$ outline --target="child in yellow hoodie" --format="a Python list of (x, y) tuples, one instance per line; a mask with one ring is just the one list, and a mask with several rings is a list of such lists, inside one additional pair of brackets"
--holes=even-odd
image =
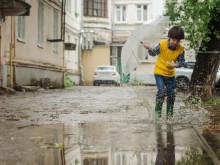
[(184, 48), (180, 43), (181, 40), (184, 39), (184, 31), (181, 27), (177, 26), (173, 26), (168, 32), (168, 39), (161, 40), (158, 45), (157, 45), (152, 49), (145, 43), (143, 44), (146, 49), (148, 49), (149, 55), (154, 56), (158, 55), (158, 58), (155, 66), (154, 73), (155, 78), (156, 82), (157, 90), (155, 110), (156, 117), (157, 119), (161, 117), (162, 106), (165, 98), (167, 95), (167, 119), (172, 119), (173, 115), (173, 111), (175, 99), (175, 68), (177, 67), (181, 67), (183, 66), (185, 62), (184, 54)]

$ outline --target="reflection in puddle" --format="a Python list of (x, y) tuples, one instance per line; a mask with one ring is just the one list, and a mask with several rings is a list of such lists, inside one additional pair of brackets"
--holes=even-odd
[(184, 128), (180, 129), (180, 126), (176, 125), (156, 124), (132, 124), (117, 122), (112, 123), (96, 122), (89, 123), (79, 123), (68, 124), (33, 126), (17, 129), (16, 127), (0, 125), (0, 142), (1, 146), (0, 151), (0, 161), (2, 165), (15, 164), (41, 164), (74, 165), (155, 165), (153, 164), (162, 165), (188, 165), (190, 164), (209, 165), (213, 164), (200, 143), (193, 129), (189, 128)]
[[(167, 131), (165, 132), (166, 136), (164, 137), (162, 133), (162, 126), (161, 124), (157, 124), (156, 127), (156, 134), (157, 148), (156, 165), (162, 165), (166, 164), (171, 165), (175, 165), (175, 146), (173, 130), (173, 125), (169, 124), (167, 126)], [(165, 138), (167, 139), (164, 139)]]
[(112, 123), (86, 123), (84, 124), (78, 124), (66, 125), (64, 133), (65, 133), (64, 140), (65, 146), (65, 160), (66, 164), (99, 165), (129, 165), (127, 164), (136, 165), (172, 165), (179, 164), (183, 165), (194, 164), (209, 165), (213, 164), (207, 154), (202, 147), (197, 138), (196, 135), (192, 129), (186, 129), (175, 131), (173, 125), (164, 125), (160, 124), (154, 125), (147, 125), (143, 126)]

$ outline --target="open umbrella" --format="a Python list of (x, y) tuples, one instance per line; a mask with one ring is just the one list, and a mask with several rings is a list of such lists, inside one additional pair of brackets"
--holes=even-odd
[(141, 64), (141, 61), (143, 61), (146, 55), (146, 49), (141, 45), (145, 42), (147, 42), (149, 46), (153, 47), (154, 46), (158, 43), (161, 38), (164, 38), (164, 34), (166, 33), (166, 29), (168, 28), (169, 24), (169, 17), (162, 16), (157, 18), (156, 18), (141, 25), (135, 30), (132, 33), (128, 38), (125, 44), (123, 45), (121, 55), (123, 79), (123, 82), (127, 83), (129, 81), (130, 77), (130, 73), (135, 70), (137, 66)]

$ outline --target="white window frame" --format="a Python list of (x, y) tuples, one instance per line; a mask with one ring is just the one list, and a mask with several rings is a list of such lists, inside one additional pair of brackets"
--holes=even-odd
[(66, 11), (69, 13), (71, 13), (72, 8), (71, 10), (72, 6), (72, 2), (71, 4), (72, 0), (66, 0)]
[(114, 154), (114, 165), (122, 165), (126, 164), (126, 155), (122, 152), (118, 152)]
[(25, 16), (18, 16), (17, 21), (17, 39), (20, 41), (24, 41), (25, 39)]
[(115, 23), (125, 23), (126, 21), (126, 5), (115, 5)]
[(75, 0), (75, 5), (74, 3), (75, 9), (74, 13), (76, 18), (77, 16), (78, 18), (79, 13), (78, 12), (78, 7), (77, 0)]
[(143, 22), (147, 21), (147, 17), (148, 17), (147, 13), (148, 9), (148, 5), (146, 4), (138, 4), (137, 7), (137, 22)]
[(147, 165), (148, 163), (148, 157), (147, 153), (142, 153), (140, 154), (141, 158), (141, 165)]
[(38, 4), (38, 45), (39, 47), (43, 47), (44, 43), (44, 6), (43, 2), (39, 1)]

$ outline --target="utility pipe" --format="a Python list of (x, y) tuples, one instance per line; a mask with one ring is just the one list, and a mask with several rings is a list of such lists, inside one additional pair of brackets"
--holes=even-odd
[(0, 27), (0, 87), (2, 87), (2, 81), (3, 83), (2, 76), (2, 69), (1, 56), (1, 36), (2, 38), (1, 33), (1, 25)]
[[(13, 51), (14, 49), (13, 53), (14, 57), (13, 58), (17, 57), (16, 56), (16, 44), (15, 46), (16, 42), (15, 44), (16, 40), (16, 17), (14, 17), (13, 22), (14, 25), (13, 30), (13, 37), (14, 35), (13, 40), (13, 49), (14, 47)], [(17, 85), (16, 84), (16, 64), (14, 63), (13, 78), (13, 84)]]
[(12, 36), (13, 30), (13, 18), (15, 17), (11, 17), (11, 35), (10, 50), (10, 60), (9, 58), (10, 62), (9, 61), (10, 65), (10, 80), (9, 84), (12, 89), (13, 87), (13, 72), (12, 59), (12, 55), (13, 43), (12, 45), (13, 38), (13, 34)]
[(61, 18), (62, 16), (61, 23), (61, 38), (64, 42), (62, 43), (63, 47), (63, 53), (62, 51), (63, 55), (63, 64), (62, 68), (63, 66), (62, 77), (62, 86), (64, 89), (65, 85), (65, 73), (66, 69), (65, 62), (65, 29), (66, 23), (65, 25), (66, 10), (66, 0), (62, 0), (62, 7)]

